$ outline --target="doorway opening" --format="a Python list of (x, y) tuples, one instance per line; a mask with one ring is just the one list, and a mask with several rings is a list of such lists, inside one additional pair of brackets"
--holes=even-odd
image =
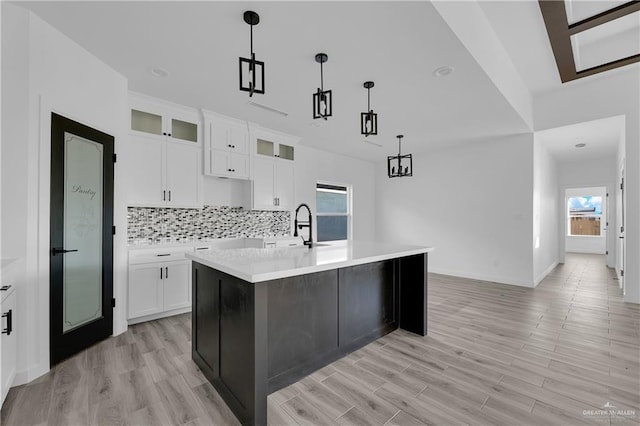
[(565, 219), (566, 223), (565, 242), (565, 253), (607, 254), (607, 239), (606, 234), (607, 230), (608, 196), (606, 187), (589, 187), (587, 188), (568, 188), (565, 192)]

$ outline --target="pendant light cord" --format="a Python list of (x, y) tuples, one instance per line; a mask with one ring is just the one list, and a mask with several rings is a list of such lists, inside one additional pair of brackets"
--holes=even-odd
[(321, 92), (324, 92), (323, 83), (323, 61), (320, 61), (321, 73)]

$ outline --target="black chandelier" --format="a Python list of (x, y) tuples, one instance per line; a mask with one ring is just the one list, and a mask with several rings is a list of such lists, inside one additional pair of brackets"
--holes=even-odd
[(360, 121), (361, 127), (361, 133), (367, 137), (370, 135), (377, 135), (377, 114), (373, 112), (370, 106), (370, 89), (375, 86), (373, 81), (366, 81), (362, 86), (367, 89), (367, 112), (362, 112)]
[(388, 178), (398, 177), (412, 176), (412, 154), (401, 155), (401, 141), (404, 135), (397, 135), (399, 145), (398, 154), (397, 156), (388, 156), (387, 162), (388, 166)]
[(320, 87), (313, 95), (313, 119), (322, 118), (326, 120), (326, 118), (332, 116), (332, 91), (330, 90), (325, 91), (323, 85), (323, 63), (327, 62), (328, 58), (328, 55), (324, 53), (318, 53), (315, 57), (316, 62), (320, 63), (321, 82)]
[(239, 57), (240, 89), (242, 91), (248, 91), (251, 98), (254, 93), (264, 94), (264, 62), (256, 60), (253, 50), (253, 27), (259, 23), (259, 15), (253, 11), (245, 11), (243, 17), (245, 22), (250, 25), (250, 45), (251, 55), (250, 59)]

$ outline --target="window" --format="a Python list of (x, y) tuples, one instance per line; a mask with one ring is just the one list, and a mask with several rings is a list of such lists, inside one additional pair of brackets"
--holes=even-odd
[(348, 187), (344, 186), (318, 183), (316, 193), (317, 227), (318, 241), (326, 241), (347, 240), (349, 237), (350, 219), (351, 214), (350, 207), (350, 196)]
[(602, 196), (578, 196), (568, 198), (568, 202), (569, 236), (601, 236), (602, 203)]

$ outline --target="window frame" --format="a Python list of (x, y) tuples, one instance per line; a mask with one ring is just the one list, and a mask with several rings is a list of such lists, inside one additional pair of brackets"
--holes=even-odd
[[(576, 237), (580, 238), (584, 237), (593, 238), (600, 238), (605, 236), (604, 233), (605, 228), (603, 218), (605, 214), (604, 206), (603, 205), (605, 201), (603, 195), (599, 194), (586, 194), (582, 195), (576, 195), (566, 196), (566, 212), (567, 228), (566, 237)], [(600, 197), (600, 214), (595, 213), (578, 216), (572, 216), (571, 213), (570, 200), (573, 198), (579, 198), (582, 197)], [(571, 225), (572, 217), (577, 217), (594, 218), (599, 219), (599, 235), (574, 234), (571, 233)]]
[[(352, 240), (353, 230), (353, 192), (352, 185), (349, 184), (321, 180), (317, 181), (315, 186), (316, 202), (316, 238), (319, 242), (319, 235), (318, 227), (319, 223), (318, 216), (333, 217), (338, 217), (347, 216), (347, 238), (338, 240), (326, 240), (326, 242), (335, 242), (348, 241)], [(335, 187), (340, 189), (345, 188), (347, 199), (347, 213), (322, 213), (318, 212), (317, 203), (317, 195), (319, 186)], [(323, 188), (327, 190), (332, 188)]]

